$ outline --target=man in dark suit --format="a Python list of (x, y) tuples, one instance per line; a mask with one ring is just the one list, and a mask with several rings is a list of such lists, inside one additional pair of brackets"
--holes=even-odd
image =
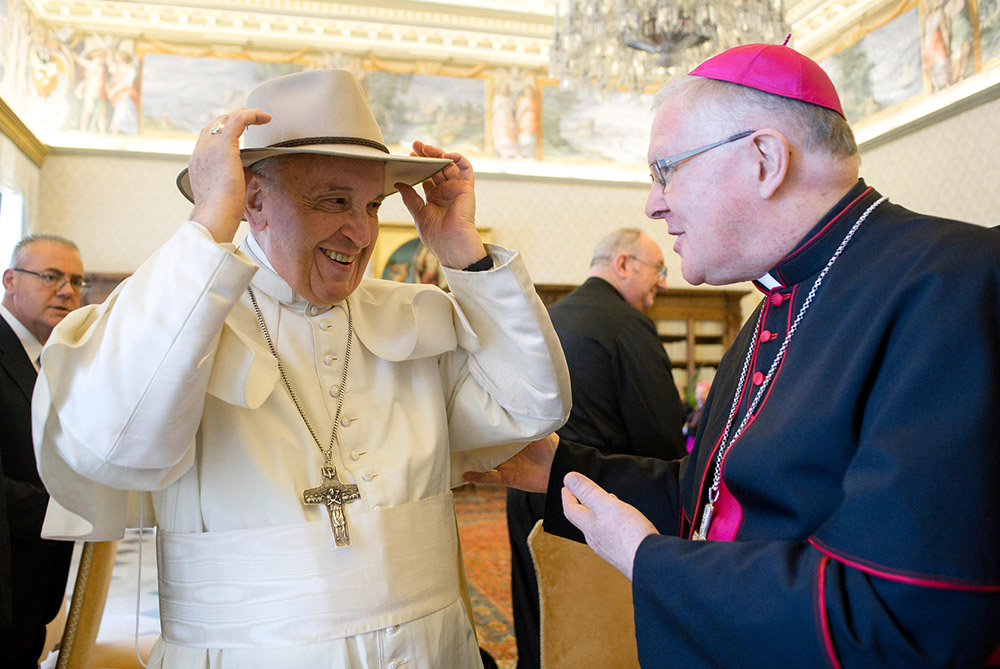
[(41, 540), (40, 531), (49, 499), (37, 472), (31, 435), (30, 404), (43, 346), (55, 325), (80, 305), (83, 287), (83, 265), (78, 249), (71, 241), (50, 234), (25, 237), (15, 248), (9, 268), (3, 272), (4, 295), (0, 311), (0, 411), (4, 428), (0, 432), (0, 472), (3, 488), (0, 497), (0, 665), (13, 668), (36, 667), (44, 645), (47, 623), (55, 617), (63, 599), (73, 543)]
[[(662, 250), (653, 238), (636, 228), (621, 228), (604, 237), (595, 248), (587, 281), (550, 307), (549, 312), (565, 353), (570, 373), (573, 403), (570, 419), (557, 433), (563, 438), (598, 446), (603, 453), (654, 457), (671, 460), (687, 454), (682, 431), (684, 412), (667, 357), (652, 321), (645, 315), (660, 288), (665, 288), (666, 272)], [(536, 578), (526, 538), (545, 510), (545, 494), (508, 490), (507, 514), (511, 548), (512, 599), (519, 669), (532, 669), (540, 666), (539, 609)]]

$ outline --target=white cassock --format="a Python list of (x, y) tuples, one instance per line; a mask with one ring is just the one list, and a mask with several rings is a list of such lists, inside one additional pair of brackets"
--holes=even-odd
[[(495, 268), (484, 273), (445, 270), (451, 295), (432, 287), (366, 279), (348, 299), (355, 329), (345, 390), (342, 386), (348, 322), (345, 303), (318, 309), (302, 299), (275, 273), (254, 263), (248, 249), (216, 244), (199, 224), (188, 222), (102, 304), (73, 311), (50, 336), (32, 404), (39, 471), (55, 502), (43, 530), (48, 538), (118, 539), (150, 498), (157, 532), (162, 639), (153, 650), (151, 667), (401, 667), (456, 668), (480, 666), (477, 642), (460, 594), (460, 563), (451, 487), (460, 484), (462, 471), (494, 467), (529, 441), (558, 429), (569, 415), (570, 393), (568, 374), (559, 341), (518, 254), (490, 245)], [(342, 482), (357, 484), (361, 498), (344, 505), (352, 545), (335, 548), (327, 507), (303, 504), (302, 491), (320, 484), (323, 458), (284, 386), (248, 297), (250, 284), (293, 389), (323, 448), (328, 447), (340, 394), (344, 401), (332, 461)], [(147, 498), (126, 491), (153, 491)]]

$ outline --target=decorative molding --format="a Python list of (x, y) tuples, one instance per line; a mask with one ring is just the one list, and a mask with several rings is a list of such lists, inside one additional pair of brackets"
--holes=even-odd
[(906, 6), (912, 4), (912, 0), (803, 0), (786, 9), (786, 19), (791, 27), (793, 47), (816, 60), (821, 60), (840, 48), (850, 45), (870, 30), (873, 22), (886, 21), (889, 16), (897, 14)]
[[(23, 0), (44, 24), (73, 27), (83, 32), (125, 35), (178, 45), (215, 45), (220, 49), (293, 51), (298, 49), (327, 50), (356, 55), (374, 54), (382, 58), (419, 58), (467, 64), (485, 62), (495, 65), (547, 69), (554, 30), (554, 9), (558, 0), (435, 3), (406, 0), (374, 0), (359, 4), (299, 0)], [(795, 48), (816, 59), (857, 32), (858, 23), (868, 23), (873, 16), (894, 12), (901, 0), (787, 0), (786, 13)]]
[(855, 124), (854, 129), (859, 148), (864, 151), (951, 117), (1000, 97), (1000, 65), (990, 70), (968, 78), (932, 95), (928, 95), (876, 114)]
[(83, 32), (120, 34), (178, 44), (221, 45), (251, 49), (291, 50), (305, 48), (315, 51), (330, 50), (350, 54), (375, 53), (384, 58), (420, 58), (468, 63), (488, 62), (499, 65), (539, 68), (547, 66), (553, 31), (552, 15), (488, 11), (474, 7), (455, 7), (425, 3), (387, 2), (358, 5), (292, 0), (162, 0), (147, 2), (127, 2), (123, 0), (24, 0), (40, 20), (51, 25), (70, 26)]
[(0, 97), (0, 130), (6, 136), (40, 168), (49, 150), (21, 120), (9, 106)]

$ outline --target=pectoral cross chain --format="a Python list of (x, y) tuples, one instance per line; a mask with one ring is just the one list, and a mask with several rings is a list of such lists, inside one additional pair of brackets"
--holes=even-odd
[(324, 481), (320, 486), (303, 490), (303, 501), (307, 504), (321, 504), (327, 506), (336, 547), (350, 546), (349, 529), (344, 504), (361, 498), (358, 486), (354, 484), (346, 484), (339, 481), (336, 467), (326, 464), (321, 470)]

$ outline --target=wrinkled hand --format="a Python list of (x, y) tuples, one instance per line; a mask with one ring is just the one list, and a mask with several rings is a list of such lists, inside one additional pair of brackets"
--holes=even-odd
[(245, 182), (244, 169), (240, 160), (239, 140), (247, 126), (268, 123), (271, 119), (270, 115), (258, 110), (242, 109), (214, 120), (225, 124), (221, 131), (213, 135), (210, 131), (211, 125), (203, 127), (188, 165), (191, 187), (195, 205), (191, 218), (206, 227), (216, 241), (225, 243), (233, 240), (243, 215), (245, 204)]
[(631, 581), (633, 564), (636, 552), (643, 539), (652, 534), (658, 534), (656, 529), (645, 516), (632, 506), (619, 500), (616, 496), (608, 493), (587, 477), (575, 472), (569, 472), (564, 479), (565, 486), (561, 491), (564, 513), (567, 519), (583, 533), (589, 546), (603, 559), (619, 570)]
[(553, 433), (538, 440), (531, 442), (520, 451), (490, 472), (464, 472), (463, 477), (466, 481), (479, 484), (502, 485), (530, 492), (539, 492), (543, 493), (547, 491), (549, 475), (559, 439), (557, 434)]
[(411, 187), (401, 183), (394, 184), (414, 219), (420, 237), (425, 246), (447, 267), (461, 269), (483, 258), (487, 254), (475, 225), (475, 212), (474, 173), (469, 160), (459, 153), (445, 153), (442, 149), (418, 142), (413, 143), (412, 155), (425, 157), (451, 159), (453, 163), (422, 183), (426, 201)]

